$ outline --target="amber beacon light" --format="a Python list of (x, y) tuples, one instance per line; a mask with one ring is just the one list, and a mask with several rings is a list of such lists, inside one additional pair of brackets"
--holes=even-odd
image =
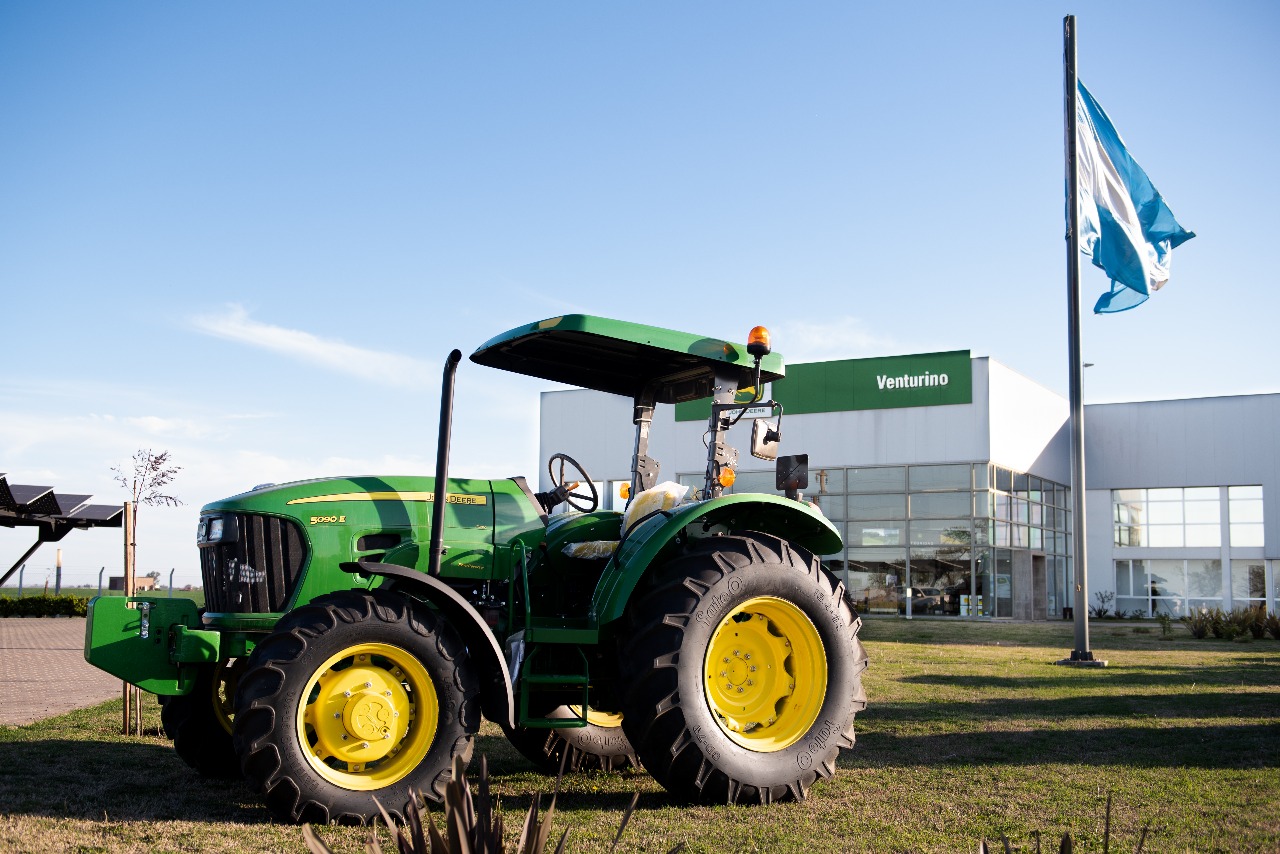
[(763, 326), (755, 326), (750, 331), (748, 336), (747, 349), (748, 353), (756, 358), (761, 358), (767, 355), (771, 352), (771, 337), (767, 328)]

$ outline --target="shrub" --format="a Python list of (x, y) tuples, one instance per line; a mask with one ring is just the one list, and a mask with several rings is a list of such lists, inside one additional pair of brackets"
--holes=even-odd
[[(442, 836), (428, 811), (425, 823), (418, 804), (421, 794), (412, 792), (405, 828), (398, 827), (379, 802), (375, 799), (400, 854), (504, 854), (502, 814), (494, 810), (494, 800), (490, 793), (486, 758), (482, 755), (477, 796), (471, 794), (461, 757), (454, 757), (452, 780), (446, 785), (444, 805), (444, 824), (449, 836)], [(555, 795), (543, 819), (539, 818), (540, 796), (536, 794), (522, 824), (513, 854), (543, 854), (549, 841), (556, 800)], [(304, 825), (302, 833), (305, 842), (313, 854), (333, 854), (331, 850), (309, 825)], [(616, 847), (639, 799), (638, 790), (622, 817), (610, 851)], [(380, 854), (382, 849), (372, 828), (365, 851)], [(554, 850), (558, 854), (564, 853), (568, 831), (566, 828)], [(676, 854), (685, 847), (680, 843), (667, 854)], [(558, 775), (556, 791), (561, 787)], [(564, 769), (562, 757), (561, 776)]]
[(1110, 591), (1099, 591), (1094, 594), (1099, 604), (1095, 606), (1090, 606), (1090, 616), (1098, 618), (1105, 618), (1110, 612), (1110, 607), (1115, 598), (1115, 593)]
[(1273, 638), (1280, 640), (1280, 617), (1273, 613), (1269, 613), (1265, 619), (1266, 628)]
[(1212, 629), (1213, 619), (1209, 610), (1203, 607), (1194, 611), (1184, 619), (1193, 638), (1200, 639), (1205, 639)]
[(1267, 615), (1264, 606), (1255, 606), (1247, 609), (1247, 626), (1249, 631), (1254, 639), (1260, 639), (1264, 638), (1267, 632)]
[(1172, 634), (1172, 619), (1169, 614), (1161, 612), (1156, 615), (1156, 618), (1160, 623), (1162, 635), (1166, 637)]
[(18, 598), (0, 597), (0, 617), (39, 617), (62, 616), (86, 616), (88, 600), (78, 596), (66, 595), (51, 596), (43, 595)]
[(1215, 638), (1227, 638), (1228, 621), (1225, 612), (1218, 606), (1208, 610), (1209, 625), (1209, 629)]

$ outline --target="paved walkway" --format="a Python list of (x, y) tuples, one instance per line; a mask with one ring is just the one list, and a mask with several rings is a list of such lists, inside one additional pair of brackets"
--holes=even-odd
[(83, 651), (86, 620), (82, 618), (12, 618), (0, 618), (0, 725), (26, 724), (78, 708), (91, 706), (122, 695), (122, 682), (85, 662)]

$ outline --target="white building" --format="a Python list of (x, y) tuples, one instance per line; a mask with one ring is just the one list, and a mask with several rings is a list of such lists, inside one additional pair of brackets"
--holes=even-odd
[[(953, 352), (790, 365), (771, 395), (784, 405), (782, 453), (809, 455), (810, 485), (806, 492), (845, 533), (845, 553), (823, 557), (864, 612), (943, 614), (963, 618), (1057, 619), (1072, 605), (1071, 502), (1069, 491), (1068, 404), (1064, 398), (990, 359)], [(1098, 592), (1115, 594), (1114, 609), (1179, 615), (1200, 604), (1228, 608), (1261, 604), (1280, 612), (1275, 572), (1280, 553), (1280, 449), (1274, 426), (1280, 423), (1280, 394), (1086, 406), (1086, 521), (1090, 605)], [(602, 492), (604, 507), (622, 508), (618, 490), (628, 480), (633, 445), (632, 400), (603, 393), (575, 390), (542, 393), (540, 456), (564, 451), (582, 463)], [(710, 401), (656, 408), (648, 453), (662, 465), (660, 479), (702, 488), (706, 463), (703, 438)], [(750, 418), (730, 430), (730, 442), (742, 451), (735, 491), (775, 491), (772, 465), (748, 457)]]

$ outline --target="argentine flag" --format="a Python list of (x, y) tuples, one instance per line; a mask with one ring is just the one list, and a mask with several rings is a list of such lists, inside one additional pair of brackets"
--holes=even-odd
[(1171, 250), (1195, 235), (1181, 227), (1141, 167), (1130, 156), (1110, 120), (1082, 83), (1077, 82), (1078, 94), (1076, 109), (1079, 228), (1080, 250), (1112, 278), (1112, 290), (1100, 297), (1094, 308), (1095, 313), (1119, 312), (1139, 305), (1168, 281)]

